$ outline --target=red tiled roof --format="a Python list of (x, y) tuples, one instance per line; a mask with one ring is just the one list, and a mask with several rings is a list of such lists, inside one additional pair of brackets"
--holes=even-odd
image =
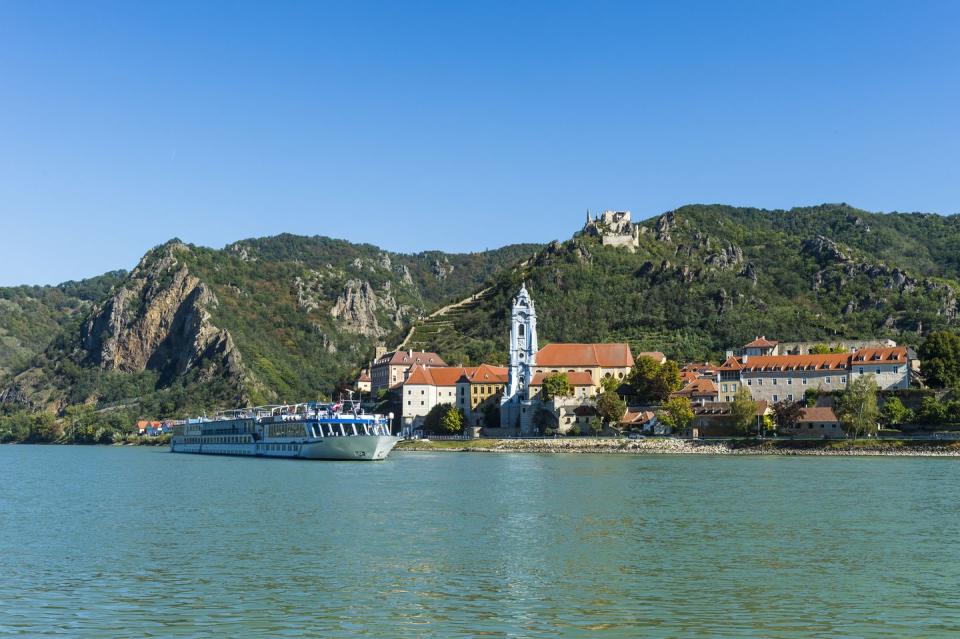
[(770, 371), (797, 371), (808, 370), (843, 371), (849, 368), (850, 354), (841, 354), (788, 355), (772, 356), (751, 356), (740, 362), (740, 369), (753, 372)]
[(741, 370), (742, 366), (736, 358), (731, 356), (726, 359), (718, 368), (717, 370)]
[(359, 382), (370, 381), (371, 381), (371, 378), (369, 374), (365, 371), (360, 374), (360, 375), (358, 379)]
[(714, 382), (707, 378), (698, 378), (689, 382), (680, 390), (672, 394), (676, 396), (711, 395), (716, 395), (718, 390)]
[(470, 369), (464, 369), (465, 372), (458, 381), (466, 381), (472, 383), (507, 383), (508, 379), (508, 369), (505, 367), (499, 367), (486, 364), (482, 364), (477, 367)]
[[(569, 372), (565, 373), (570, 384), (575, 387), (580, 386), (592, 386), (594, 385), (591, 373), (584, 372)], [(544, 378), (555, 373), (536, 373), (533, 377), (530, 384), (532, 386), (542, 386)]]
[(833, 410), (829, 407), (808, 407), (802, 409), (802, 413), (799, 422), (837, 422), (838, 420)]
[(655, 417), (655, 413), (651, 411), (637, 411), (628, 409), (620, 421), (623, 424), (642, 424), (649, 421)]
[(650, 352), (641, 352), (637, 354), (637, 357), (648, 357), (655, 360), (659, 363), (663, 363), (666, 359), (666, 356), (662, 352), (656, 351)]
[[(695, 415), (717, 415), (721, 416), (730, 415), (732, 410), (733, 402), (707, 402), (703, 404), (693, 403), (691, 407)], [(756, 415), (761, 415), (765, 414), (768, 408), (768, 402), (765, 400), (759, 400), (755, 402), (757, 406)]]
[(756, 338), (756, 339), (745, 345), (745, 348), (750, 348), (752, 347), (759, 348), (775, 347), (778, 343), (777, 341), (772, 341), (765, 338), (765, 336), (761, 336)]
[(852, 356), (852, 360), (857, 363), (869, 363), (873, 362), (882, 363), (906, 363), (907, 359), (907, 351), (906, 347), (890, 347), (888, 348), (867, 348), (856, 351)]
[(634, 362), (628, 343), (579, 344), (571, 344), (553, 343), (544, 347), (536, 354), (536, 362), (538, 366), (606, 367), (632, 367)]
[(375, 364), (379, 365), (390, 364), (388, 365), (418, 364), (427, 366), (444, 367), (448, 365), (436, 353), (430, 352), (402, 350), (392, 352), (387, 353), (376, 360)]
[(414, 365), (411, 370), (409, 375), (403, 384), (416, 385), (447, 386), (455, 386), (461, 376), (474, 370), (462, 367), (427, 367), (418, 365)]

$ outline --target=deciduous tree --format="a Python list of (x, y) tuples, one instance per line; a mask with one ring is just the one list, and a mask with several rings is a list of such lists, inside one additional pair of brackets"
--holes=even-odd
[(853, 437), (858, 437), (864, 434), (873, 434), (877, 432), (879, 412), (877, 406), (877, 397), (878, 387), (873, 375), (865, 375), (857, 378), (848, 384), (847, 388), (839, 397), (837, 408), (837, 413), (843, 427), (847, 433)]
[(566, 373), (555, 373), (546, 376), (543, 380), (541, 395), (543, 401), (549, 401), (555, 398), (560, 398), (572, 396), (574, 391)]
[(662, 406), (660, 410), (657, 414), (658, 421), (671, 428), (676, 431), (682, 430), (688, 427), (694, 417), (694, 415), (690, 401), (684, 397), (675, 397), (667, 400)]
[(753, 434), (756, 427), (756, 422), (757, 402), (754, 401), (751, 394), (745, 387), (741, 386), (738, 390), (731, 405), (731, 415), (734, 426), (740, 431), (748, 435)]
[(936, 388), (944, 388), (957, 386), (960, 382), (960, 335), (949, 331), (939, 331), (930, 334), (920, 346), (918, 353), (921, 363), (921, 371), (929, 385)]

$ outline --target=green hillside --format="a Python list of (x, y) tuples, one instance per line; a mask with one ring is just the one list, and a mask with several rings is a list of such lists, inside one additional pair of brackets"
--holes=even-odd
[(521, 280), (525, 280), (538, 308), (540, 342), (626, 340), (637, 350), (660, 350), (681, 361), (719, 356), (727, 348), (740, 345), (761, 334), (786, 340), (871, 337), (891, 337), (907, 345), (918, 342), (918, 333), (958, 324), (957, 292), (960, 288), (960, 217), (917, 214), (871, 214), (842, 204), (778, 211), (695, 204), (642, 222), (636, 251), (602, 245), (597, 237), (581, 233), (566, 242), (547, 245), (527, 267), (499, 275), (493, 288), (479, 304), (446, 318), (442, 331), (416, 330), (421, 346), (436, 349), (445, 357), (471, 362), (481, 358), (505, 360), (508, 308)]
[(30, 286), (0, 287), (0, 380), (17, 368), (23, 368), (31, 357), (43, 350), (63, 327), (73, 318), (89, 309), (93, 303), (105, 297), (112, 286), (124, 277), (125, 271), (114, 271), (103, 275), (79, 281), (70, 281), (54, 286)]

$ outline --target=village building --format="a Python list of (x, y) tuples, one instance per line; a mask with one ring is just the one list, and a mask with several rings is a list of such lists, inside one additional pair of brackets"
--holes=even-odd
[(851, 353), (839, 353), (796, 355), (729, 356), (718, 369), (719, 402), (732, 402), (740, 386), (747, 388), (755, 400), (763, 400), (773, 403), (781, 401), (799, 401), (809, 388), (825, 392), (845, 389), (851, 380), (864, 375), (873, 375), (881, 390), (909, 388), (909, 370), (907, 350), (904, 346), (878, 349), (864, 349)]
[(840, 438), (845, 436), (838, 418), (830, 407), (822, 406), (804, 408), (798, 421), (796, 428), (786, 430), (787, 434), (795, 435), (801, 437), (834, 438)]
[(478, 367), (464, 369), (463, 374), (456, 380), (456, 406), (463, 412), (466, 426), (471, 427), (499, 427), (500, 423), (486, 424), (488, 406), (498, 406), (502, 397), (508, 381), (508, 368), (482, 364)]
[[(596, 390), (592, 375), (588, 372), (565, 372), (567, 379), (573, 390), (572, 397), (581, 400), (585, 400), (595, 396)], [(533, 400), (536, 399), (542, 401), (541, 393), (544, 379), (549, 376), (556, 373), (547, 373), (539, 372), (534, 374), (529, 390), (529, 399)]]
[(411, 369), (407, 378), (402, 385), (401, 394), (401, 417), (404, 430), (409, 432), (423, 425), (426, 415), (438, 404), (449, 404), (453, 405), (457, 402), (456, 393), (458, 380), (471, 369), (460, 367), (432, 367), (415, 364)]
[(372, 389), (372, 380), (368, 369), (362, 369), (355, 384), (357, 390), (362, 393), (370, 393)]
[[(708, 402), (692, 406), (694, 417), (690, 425), (690, 429), (695, 429), (700, 436), (727, 436), (743, 434), (736, 426), (733, 421), (732, 410), (733, 405), (729, 402)], [(763, 418), (774, 413), (768, 402), (761, 400), (756, 402), (756, 411), (754, 420), (750, 430), (755, 433), (763, 427)]]
[(600, 389), (603, 381), (609, 379), (624, 380), (632, 368), (634, 361), (628, 343), (573, 344), (555, 343), (546, 346), (537, 352), (535, 372), (547, 374), (563, 372), (569, 373), (584, 372), (590, 375), (596, 390)]
[(388, 352), (382, 347), (377, 347), (375, 359), (370, 369), (371, 385), (371, 392), (376, 393), (382, 389), (393, 389), (404, 383), (411, 369), (415, 365), (435, 367), (444, 367), (448, 365), (436, 353), (430, 352), (407, 350), (400, 350)]
[(696, 378), (686, 383), (681, 390), (672, 393), (670, 397), (683, 397), (687, 399), (692, 403), (714, 402), (718, 401), (718, 389), (716, 384), (710, 378)]

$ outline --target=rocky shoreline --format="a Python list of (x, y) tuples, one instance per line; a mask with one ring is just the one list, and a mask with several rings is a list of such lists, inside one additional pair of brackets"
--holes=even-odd
[(749, 440), (711, 441), (696, 441), (666, 438), (642, 440), (630, 440), (611, 438), (581, 439), (489, 439), (467, 440), (414, 440), (400, 442), (396, 451), (418, 451), (536, 453), (692, 455), (769, 455), (792, 456), (897, 456), (960, 457), (960, 442), (946, 441), (921, 442), (897, 440), (863, 441), (753, 441)]

